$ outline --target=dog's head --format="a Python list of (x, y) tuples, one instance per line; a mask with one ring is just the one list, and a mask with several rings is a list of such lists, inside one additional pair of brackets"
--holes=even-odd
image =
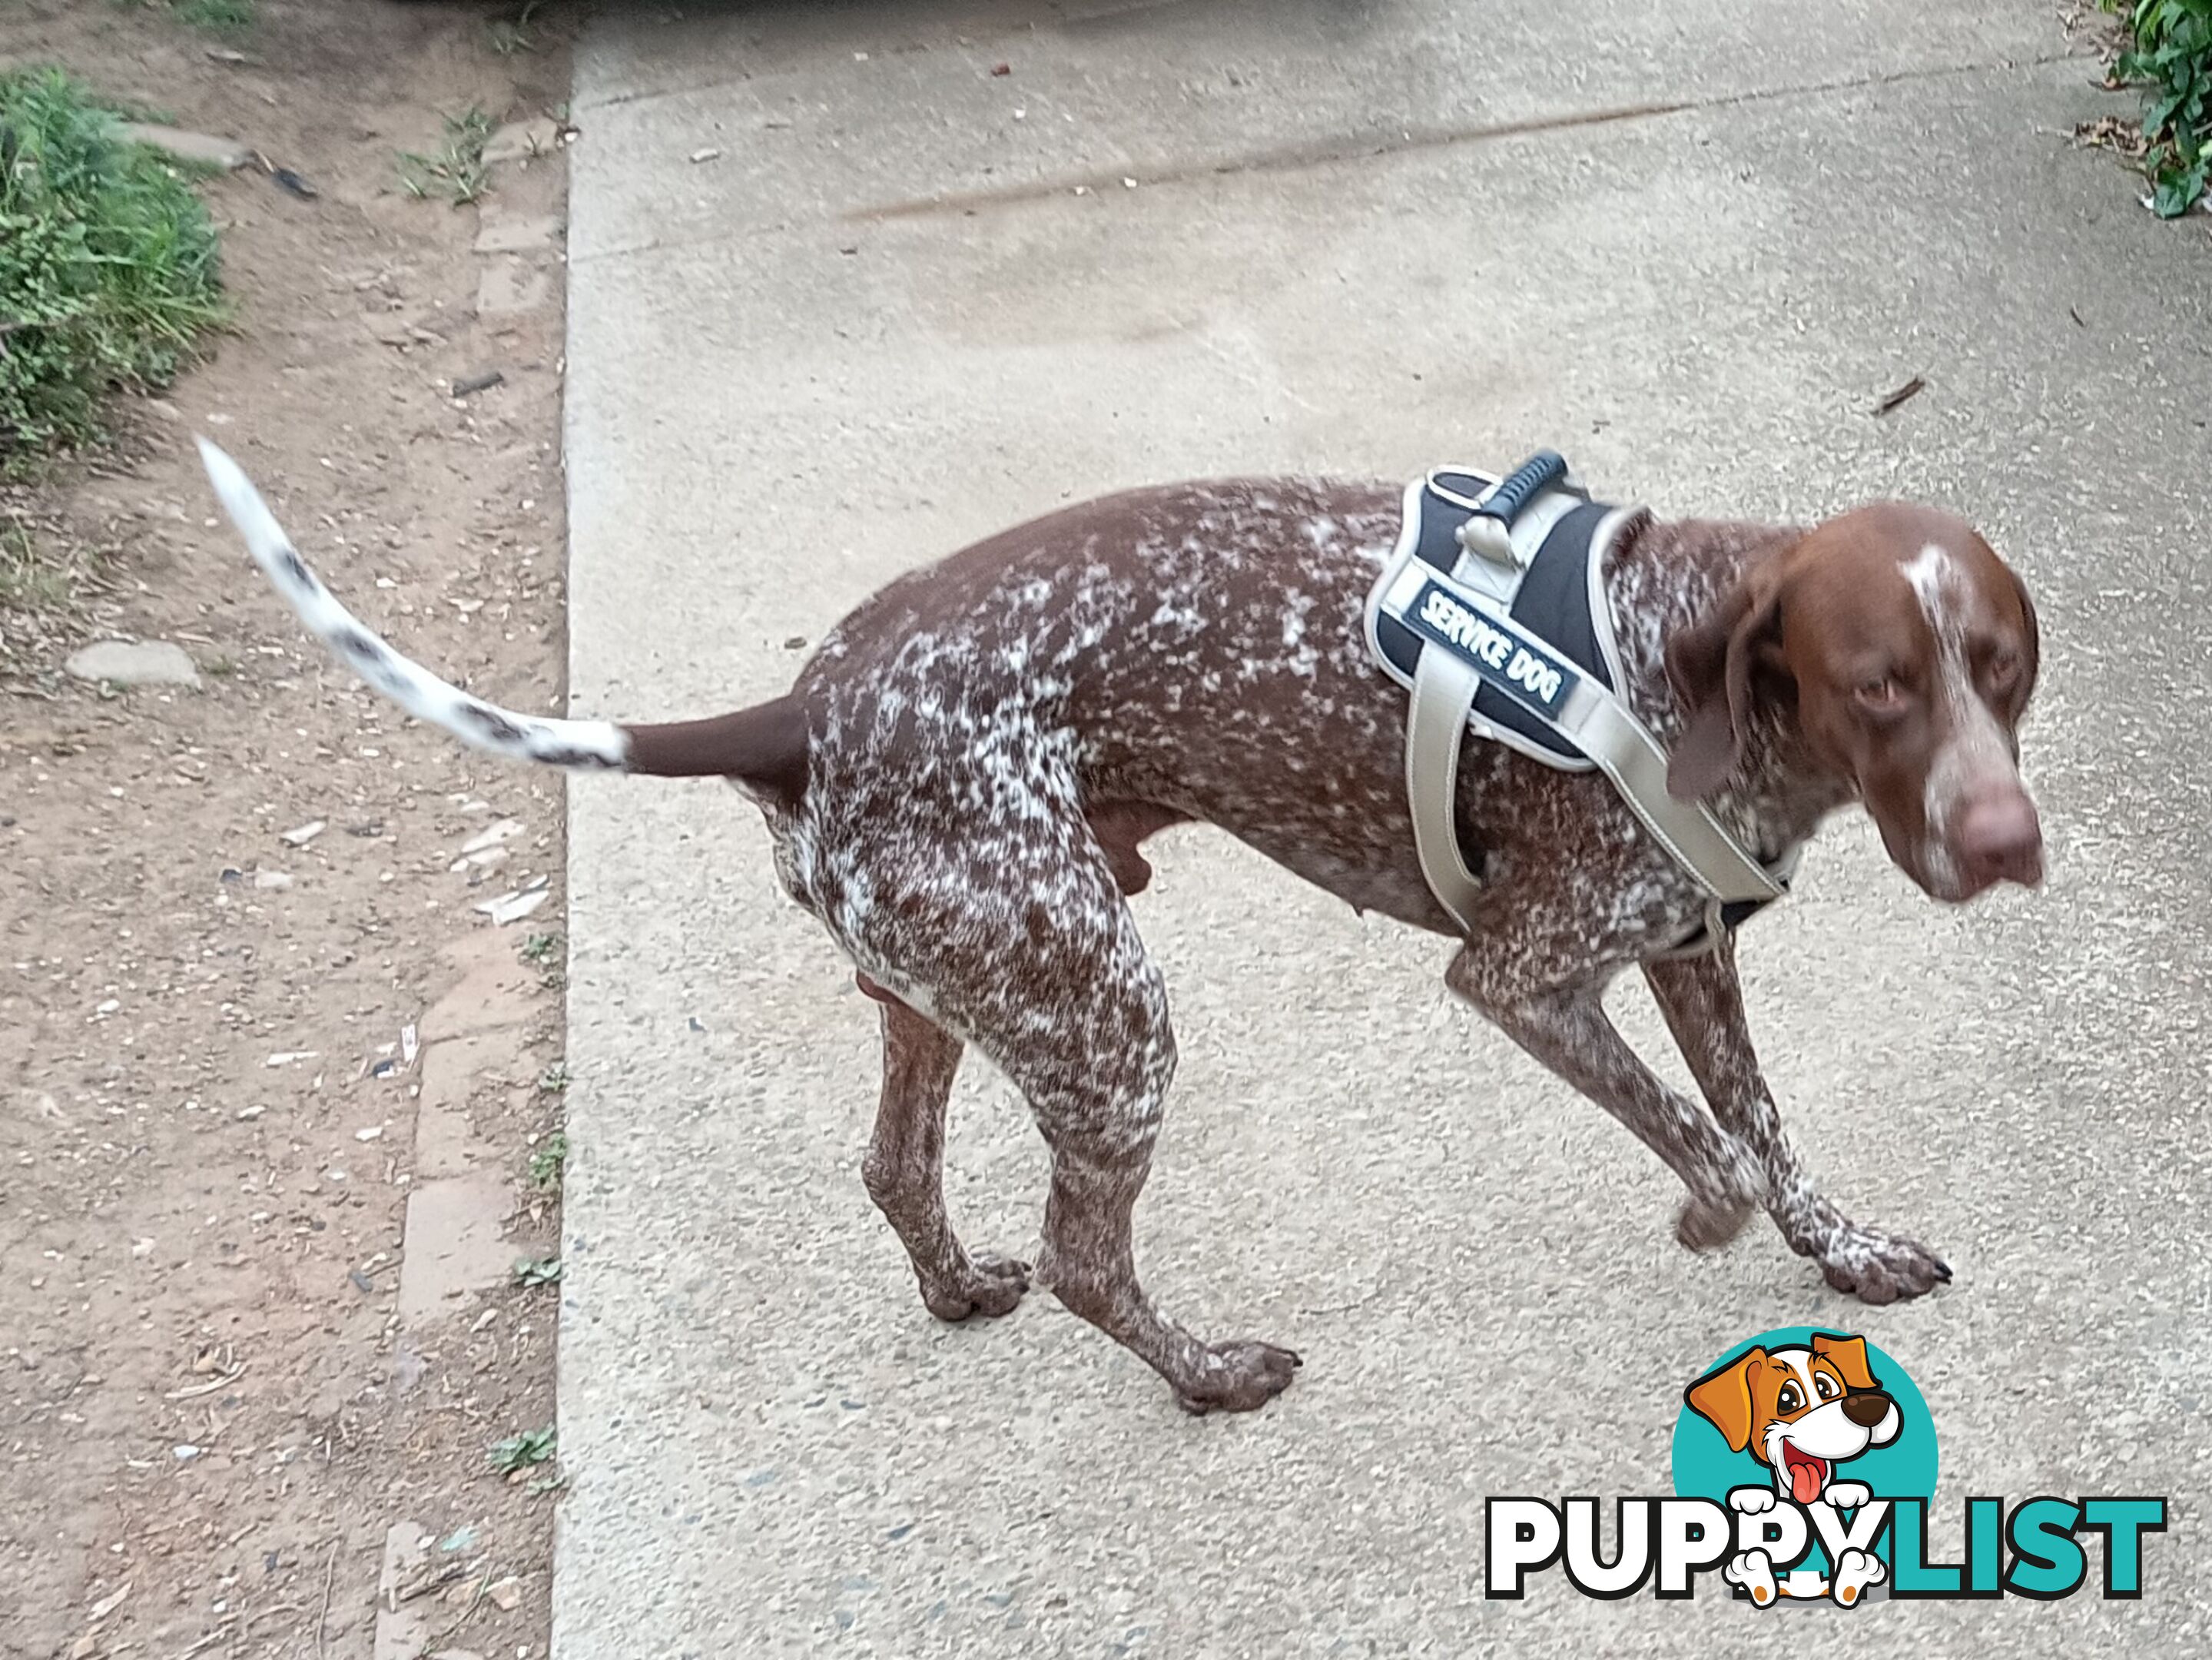
[(1688, 1386), (1686, 1403), (1719, 1430), (1733, 1451), (1747, 1451), (1771, 1469), (1777, 1492), (1806, 1505), (1824, 1494), (1838, 1464), (1896, 1438), (1902, 1423), (1898, 1407), (1869, 1372), (1863, 1339), (1815, 1333), (1808, 1347), (1783, 1347), (1770, 1352), (1758, 1347)]
[(1792, 721), (1811, 753), (1867, 806), (1894, 862), (1935, 898), (1960, 903), (2003, 880), (2033, 886), (2042, 879), (2042, 839), (2036, 809), (2020, 780), (2016, 732), (2037, 678), (2039, 644), (2036, 613), (2023, 583), (1969, 525), (1932, 509), (1885, 503), (1828, 520), (1753, 569), (1714, 611), (1668, 640), (1668, 672), (1690, 721), (1668, 774), (1673, 794), (1699, 800), (1717, 791), (1735, 769), (1747, 735), (1761, 716), (1779, 711)]

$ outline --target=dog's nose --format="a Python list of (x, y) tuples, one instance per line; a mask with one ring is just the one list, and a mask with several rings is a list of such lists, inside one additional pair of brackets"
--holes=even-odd
[(1970, 802), (1957, 824), (1956, 847), (1963, 873), (1980, 887), (2008, 879), (2033, 887), (2042, 876), (2042, 839), (2037, 810), (2025, 793), (2014, 788), (1984, 795)]
[(1893, 1407), (1892, 1398), (1881, 1390), (1848, 1392), (1844, 1398), (1843, 1409), (1845, 1415), (1854, 1425), (1870, 1429), (1881, 1422)]

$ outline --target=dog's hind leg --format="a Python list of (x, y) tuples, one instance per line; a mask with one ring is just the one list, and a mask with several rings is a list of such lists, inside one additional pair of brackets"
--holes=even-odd
[(1027, 1096), (1053, 1153), (1038, 1275), (1066, 1306), (1146, 1360), (1170, 1383), (1179, 1404), (1191, 1413), (1257, 1408), (1288, 1385), (1300, 1361), (1290, 1350), (1261, 1342), (1205, 1343), (1158, 1311), (1140, 1285), (1134, 1265), (1133, 1212), (1147, 1179), (1176, 1055), (1164, 985), (1117, 895), (1113, 900), (1111, 943), (1092, 958), (1094, 970), (1070, 1000), (1021, 1009), (1014, 1029), (989, 1034), (995, 1060)]
[(956, 1323), (975, 1312), (994, 1317), (1012, 1311), (1027, 1288), (1027, 1266), (1018, 1262), (969, 1255), (950, 1227), (943, 1193), (943, 1152), (947, 1102), (963, 1048), (960, 1040), (872, 983), (863, 986), (880, 1000), (884, 1077), (877, 1118), (862, 1171), (870, 1195), (899, 1237), (911, 1261), (925, 1304), (938, 1318)]
[(1792, 1248), (1820, 1262), (1828, 1283), (1875, 1304), (1924, 1293), (1951, 1277), (1949, 1268), (1917, 1242), (1855, 1225), (1820, 1192), (1789, 1140), (1753, 1048), (1735, 967), (1733, 939), (1724, 939), (1709, 954), (1646, 964), (1644, 972), (1679, 1047), (1720, 1124), (1746, 1146), (1765, 1173), (1765, 1207)]
[[(956, 842), (904, 841), (896, 863), (876, 860), (842, 879), (827, 911), (854, 924), (841, 933), (866, 973), (980, 1049), (1026, 1097), (1052, 1152), (1052, 1173), (1036, 1275), (1072, 1310), (1134, 1353), (1166, 1378), (1188, 1411), (1255, 1409), (1289, 1384), (1298, 1360), (1290, 1351), (1258, 1342), (1206, 1344), (1158, 1311), (1137, 1280), (1132, 1214), (1146, 1182), (1176, 1055), (1164, 982), (1141, 942), (1112, 863), (1068, 792), (1041, 790), (1004, 823), (969, 819)], [(915, 1069), (891, 1140), (915, 1134), (924, 1078), (940, 1099), (956, 1056), (949, 1038), (900, 1025), (908, 1042), (924, 1043), (904, 1064)], [(921, 1212), (918, 1263), (937, 1250), (934, 1219)]]

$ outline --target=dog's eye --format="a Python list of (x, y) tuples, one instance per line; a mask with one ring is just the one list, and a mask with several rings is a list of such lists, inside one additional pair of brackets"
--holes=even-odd
[(1784, 1414), (1797, 1412), (1803, 1404), (1802, 1396), (1795, 1383), (1784, 1384), (1778, 1394), (1777, 1410)]
[(1835, 1398), (1842, 1392), (1836, 1382), (1826, 1375), (1815, 1373), (1815, 1391), (1823, 1401)]
[(2021, 677), (2021, 664), (2018, 654), (2008, 649), (1998, 651), (1991, 656), (1985, 672), (1992, 690), (2002, 693), (2010, 690)]
[(1894, 714), (1903, 708), (1905, 699), (1905, 690), (1893, 677), (1883, 676), (1865, 680), (1854, 689), (1854, 696), (1862, 707), (1875, 714)]

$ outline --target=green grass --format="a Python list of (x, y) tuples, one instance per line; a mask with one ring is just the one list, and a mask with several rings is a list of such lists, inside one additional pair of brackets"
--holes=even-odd
[(85, 441), (97, 434), (102, 396), (119, 386), (160, 386), (170, 381), (202, 331), (225, 320), (216, 235), (206, 212), (180, 170), (155, 152), (122, 139), (113, 110), (60, 69), (31, 68), (0, 71), (0, 465), (12, 465), (40, 450)]
[[(107, 587), (101, 579), (107, 552), (70, 537), (64, 524), (51, 515), (14, 511), (0, 502), (0, 674), (36, 673), (78, 617), (83, 596)], [(36, 483), (46, 470), (44, 456), (34, 456), (11, 470), (21, 480)]]
[(256, 0), (173, 0), (172, 9), (179, 19), (189, 25), (216, 33), (238, 33), (251, 28), (257, 21)]
[(487, 43), (500, 55), (510, 57), (520, 52), (535, 52), (538, 43), (531, 25), (544, 0), (526, 0), (514, 17), (489, 21), (485, 26)]
[(2204, 195), (2212, 176), (2212, 0), (2103, 0), (2105, 9), (2124, 15), (2131, 43), (2114, 61), (2114, 76), (2143, 88), (2142, 132), (2146, 146), (2142, 165), (2152, 185), (2152, 207), (2162, 217), (2176, 217), (2190, 210)]
[(494, 129), (490, 118), (480, 108), (472, 106), (458, 116), (445, 118), (445, 143), (431, 155), (402, 151), (398, 164), (402, 186), (416, 198), (440, 197), (457, 206), (477, 200), (489, 185), (489, 168), (482, 154)]
[(63, 568), (42, 557), (28, 528), (19, 525), (0, 525), (0, 609), (54, 610), (68, 602), (71, 586)]

